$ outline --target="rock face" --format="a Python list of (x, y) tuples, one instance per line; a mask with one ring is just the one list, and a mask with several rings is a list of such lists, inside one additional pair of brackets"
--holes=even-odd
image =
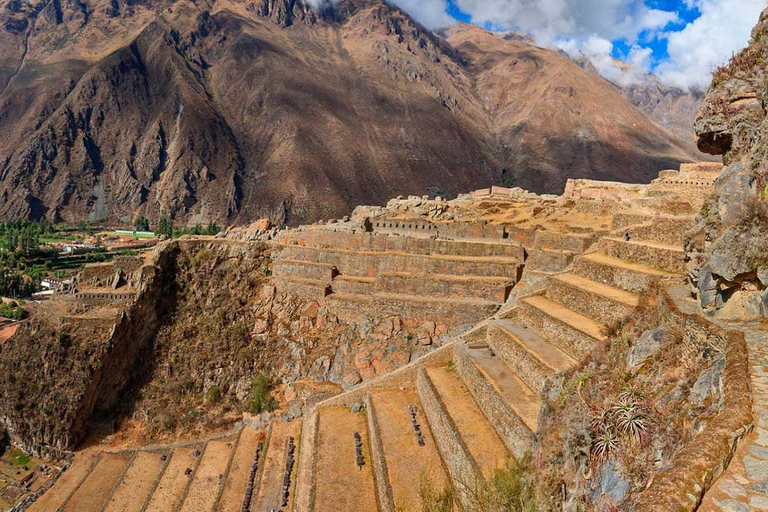
[(512, 181), (538, 192), (561, 191), (567, 176), (648, 181), (662, 169), (693, 158), (684, 145), (621, 98), (610, 84), (554, 53), (513, 38), (496, 37), (479, 29), (459, 27), (444, 40), (420, 27), (404, 13), (380, 0), (343, 0), (317, 14), (301, 1), (278, 0), (203, 2), (91, 0), (34, 4), (21, 0), (0, 1), (0, 219), (47, 218), (54, 220), (127, 222), (140, 213), (155, 221), (163, 210), (179, 223), (216, 221), (244, 224), (266, 216), (274, 222), (295, 224), (347, 214), (356, 204), (382, 204), (395, 194), (453, 194), (479, 186)]
[(0, 428), (5, 428), (15, 444), (32, 452), (56, 455), (58, 450), (71, 450), (79, 444), (95, 417), (141, 422), (142, 435), (152, 440), (184, 429), (184, 434), (236, 421), (248, 405), (254, 379), (262, 371), (276, 384), (292, 385), (303, 379), (331, 383), (346, 389), (400, 367), (430, 349), (424, 346), (445, 342), (433, 324), (410, 330), (398, 316), (359, 319), (356, 323), (345, 322), (315, 301), (301, 299), (277, 290), (271, 282), (271, 250), (259, 241), (247, 243), (208, 239), (165, 242), (156, 248), (151, 263), (143, 267), (138, 294), (119, 314), (97, 318), (98, 306), (76, 315), (55, 316), (71, 302), (70, 297), (56, 297), (19, 330), (18, 334), (0, 350)]
[(765, 284), (756, 277), (762, 269), (768, 267), (768, 257), (765, 252), (768, 239), (768, 137), (764, 94), (767, 86), (766, 71), (768, 64), (768, 13), (766, 9), (753, 31), (750, 45), (731, 60), (729, 64), (715, 71), (712, 84), (703, 102), (695, 123), (699, 149), (722, 157), (726, 166), (717, 181), (715, 195), (703, 209), (699, 221), (699, 233), (692, 237), (687, 249), (691, 257), (690, 276), (697, 288), (702, 306), (706, 308), (722, 308), (730, 298), (738, 298), (731, 303), (743, 305), (730, 308), (729, 314), (740, 316), (766, 315), (763, 303)]

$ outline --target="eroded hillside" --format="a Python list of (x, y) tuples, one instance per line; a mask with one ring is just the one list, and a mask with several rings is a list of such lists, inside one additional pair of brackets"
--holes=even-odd
[(263, 217), (291, 224), (344, 215), (358, 204), (382, 204), (395, 194), (455, 194), (482, 185), (518, 183), (539, 192), (561, 192), (566, 175), (648, 182), (658, 171), (694, 157), (674, 136), (631, 106), (604, 80), (575, 66), (559, 54), (464, 26), (446, 41), (417, 25), (407, 15), (381, 1), (344, 1), (318, 15), (303, 3), (283, 0), (209, 2), (30, 2), (14, 0), (2, 2), (0, 35), (4, 49), (0, 66), (0, 216), (7, 219), (44, 217), (75, 222), (83, 218), (125, 223), (141, 213), (154, 221), (162, 211), (181, 222), (244, 222)]

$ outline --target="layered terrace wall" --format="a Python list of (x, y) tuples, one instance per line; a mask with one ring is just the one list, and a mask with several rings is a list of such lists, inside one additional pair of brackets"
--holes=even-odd
[(712, 486), (728, 465), (739, 443), (751, 430), (753, 422), (747, 345), (743, 334), (735, 331), (726, 331), (697, 315), (682, 313), (666, 292), (660, 295), (660, 307), (668, 320), (685, 328), (686, 342), (699, 351), (701, 346), (715, 348), (725, 352), (726, 360), (724, 378), (724, 404), (722, 409), (693, 440), (674, 457), (671, 466), (657, 475), (646, 490), (639, 497), (633, 509), (637, 512), (691, 512), (697, 509), (704, 495)]

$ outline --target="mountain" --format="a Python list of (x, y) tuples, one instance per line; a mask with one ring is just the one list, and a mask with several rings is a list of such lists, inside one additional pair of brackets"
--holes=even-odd
[[(700, 105), (704, 96), (704, 92), (696, 88), (685, 90), (663, 84), (655, 74), (651, 73), (643, 76), (640, 81), (626, 85), (613, 83), (627, 101), (644, 113), (656, 123), (671, 132), (688, 153), (695, 155), (697, 160), (704, 160), (716, 161), (720, 160), (710, 155), (700, 152), (696, 144), (696, 137), (693, 130), (693, 125)], [(571, 59), (582, 68), (595, 74), (599, 74), (598, 70), (585, 55), (570, 55)], [(628, 64), (616, 59), (614, 64), (619, 68), (628, 69)]]
[(522, 186), (538, 192), (557, 192), (569, 176), (647, 182), (657, 171), (697, 157), (684, 143), (629, 104), (612, 85), (554, 52), (533, 46), (525, 38), (492, 34), (476, 27), (459, 25), (442, 36), (427, 31), (404, 13), (380, 0), (344, 0), (316, 12), (300, 0), (153, 1), (149, 0), (0, 0), (0, 203), (0, 219), (46, 218), (56, 221), (128, 222), (139, 214), (155, 220), (163, 211), (182, 223), (209, 222), (243, 223), (265, 215), (280, 223), (298, 223), (343, 215), (359, 204), (377, 204), (397, 194), (453, 194), (496, 183)]

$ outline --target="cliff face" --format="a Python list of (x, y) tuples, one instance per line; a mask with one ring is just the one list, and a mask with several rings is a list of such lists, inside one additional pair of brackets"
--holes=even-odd
[(715, 71), (712, 83), (696, 119), (695, 127), (699, 149), (722, 157), (726, 166), (716, 184), (716, 194), (705, 207), (700, 218), (700, 231), (693, 236), (688, 246), (691, 274), (703, 307), (733, 309), (732, 313), (747, 316), (765, 316), (768, 305), (768, 257), (765, 252), (768, 242), (768, 124), (765, 108), (768, 62), (768, 10), (765, 10), (752, 33), (752, 39), (748, 47), (732, 58), (729, 64)]
[[(431, 349), (420, 342), (418, 329), (406, 327), (407, 314), (346, 323), (313, 300), (304, 300), (276, 291), (271, 275), (271, 250), (262, 243), (181, 240), (160, 245), (137, 277), (136, 298), (123, 305), (81, 305), (76, 296), (60, 297), (46, 303), (0, 351), (0, 433), (4, 427), (15, 444), (31, 452), (55, 455), (61, 450), (73, 450), (98, 420), (116, 420), (121, 431), (132, 438), (148, 441), (170, 436), (199, 434), (241, 419), (248, 407), (255, 377), (264, 372), (272, 382), (286, 384), (307, 378), (314, 382), (328, 382), (331, 389), (347, 388), (397, 368)], [(94, 295), (92, 277), (105, 285), (114, 271), (82, 273), (78, 286)], [(286, 406), (290, 414), (300, 414), (302, 401)], [(433, 333), (437, 344), (441, 335)]]
[(160, 253), (155, 265), (145, 267), (136, 299), (131, 306), (118, 314), (90, 317), (87, 313), (76, 319), (62, 312), (67, 305), (62, 299), (47, 304), (28, 322), (21, 327), (12, 341), (3, 346), (0, 352), (0, 412), (0, 425), (5, 427), (14, 443), (30, 452), (57, 456), (57, 451), (74, 448), (87, 432), (89, 420), (93, 414), (113, 409), (130, 377), (133, 365), (153, 338), (168, 303), (160, 299), (168, 294), (167, 280), (174, 264), (173, 252)]
[(659, 170), (695, 158), (676, 138), (623, 100), (604, 80), (571, 64), (559, 55), (510, 38), (496, 37), (481, 30), (459, 30), (446, 41), (419, 26), (405, 14), (380, 0), (346, 0), (317, 13), (298, 0), (191, 2), (92, 0), (32, 4), (23, 0), (0, 1), (0, 219), (44, 217), (73, 222), (83, 219), (128, 222), (140, 213), (153, 220), (163, 211), (181, 222), (245, 222), (262, 216), (293, 224), (347, 214), (356, 204), (378, 204), (398, 194), (454, 194), (483, 185), (512, 181), (540, 192), (561, 191), (567, 176), (649, 181)]

